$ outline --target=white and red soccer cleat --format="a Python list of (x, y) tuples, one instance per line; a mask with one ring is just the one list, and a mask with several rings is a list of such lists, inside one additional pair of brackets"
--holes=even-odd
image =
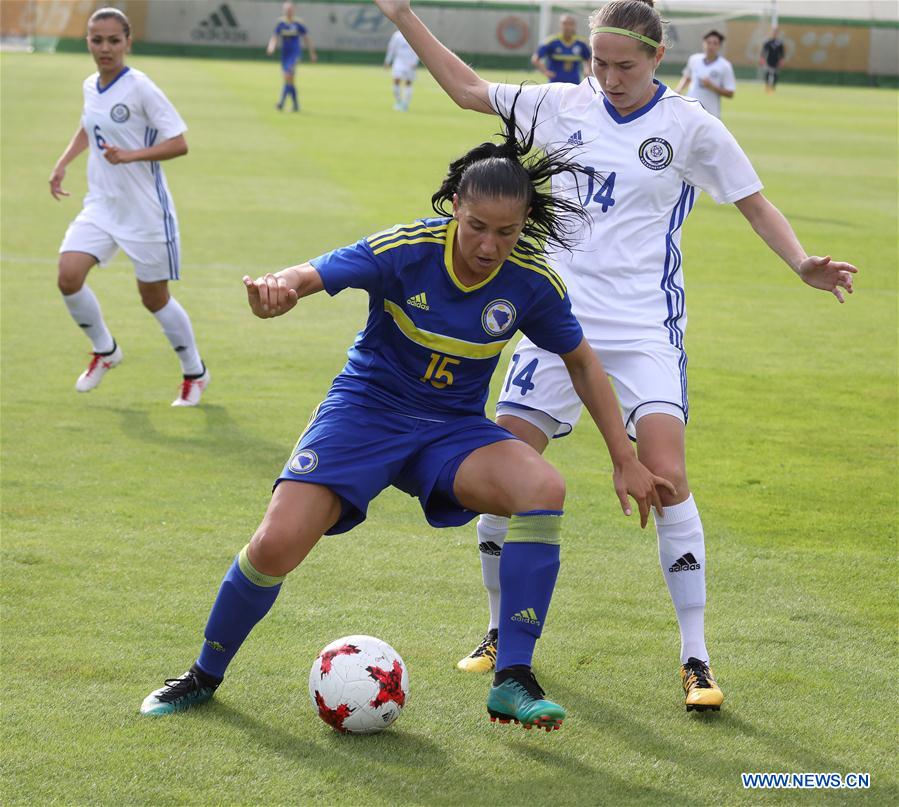
[(211, 374), (204, 364), (203, 374), (196, 376), (185, 376), (182, 382), (178, 397), (170, 404), (174, 407), (190, 407), (198, 405), (202, 395), (211, 380)]
[(75, 387), (78, 392), (89, 392), (98, 386), (107, 372), (121, 363), (123, 359), (123, 352), (116, 344), (113, 351), (107, 354), (93, 353), (91, 360), (87, 368), (77, 379)]

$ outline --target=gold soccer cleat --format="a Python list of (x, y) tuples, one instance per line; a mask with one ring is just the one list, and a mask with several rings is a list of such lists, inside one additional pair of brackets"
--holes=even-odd
[(484, 673), (492, 671), (495, 667), (497, 648), (497, 640), (498, 632), (495, 628), (487, 633), (482, 641), (474, 651), (469, 655), (457, 662), (457, 668), (466, 672)]
[(683, 687), (685, 694), (686, 711), (703, 711), (710, 710), (719, 711), (724, 698), (723, 693), (714, 678), (711, 670), (706, 662), (690, 657), (686, 663), (682, 665), (680, 672)]

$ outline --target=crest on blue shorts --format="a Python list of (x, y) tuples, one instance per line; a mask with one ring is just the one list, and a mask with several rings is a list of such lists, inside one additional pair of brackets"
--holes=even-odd
[(293, 455), (288, 465), (289, 470), (294, 473), (300, 475), (309, 473), (317, 467), (318, 459), (316, 452), (308, 449), (304, 449), (299, 451)]
[(486, 332), (493, 336), (498, 336), (510, 330), (516, 319), (516, 310), (510, 301), (500, 299), (490, 302), (484, 309), (482, 315), (482, 324)]

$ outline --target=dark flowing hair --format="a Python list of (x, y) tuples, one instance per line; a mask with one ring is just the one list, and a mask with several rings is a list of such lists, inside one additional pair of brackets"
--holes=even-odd
[(523, 88), (518, 89), (508, 116), (500, 115), (504, 130), (498, 133), (502, 143), (485, 142), (453, 161), (441, 186), (431, 199), (433, 208), (439, 215), (452, 215), (452, 197), (505, 198), (520, 200), (530, 209), (521, 235), (539, 245), (556, 246), (571, 252), (579, 240), (579, 231), (591, 222), (589, 215), (581, 204), (551, 194), (551, 179), (559, 174), (570, 173), (577, 184), (578, 173), (584, 173), (586, 168), (568, 158), (577, 146), (564, 146), (550, 150), (532, 152), (539, 110), (545, 95), (537, 103), (528, 133), (521, 137), (516, 127), (515, 106)]

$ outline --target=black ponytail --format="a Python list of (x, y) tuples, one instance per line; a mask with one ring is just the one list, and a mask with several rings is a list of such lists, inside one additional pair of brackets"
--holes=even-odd
[(586, 169), (567, 158), (577, 146), (565, 146), (548, 151), (531, 154), (539, 110), (544, 98), (538, 100), (528, 133), (520, 137), (515, 122), (515, 106), (522, 91), (520, 87), (514, 98), (508, 116), (500, 115), (503, 125), (500, 143), (484, 142), (451, 163), (442, 185), (431, 199), (434, 210), (441, 215), (452, 215), (452, 201), (454, 194), (461, 198), (507, 198), (519, 200), (530, 209), (522, 235), (542, 245), (559, 247), (571, 251), (580, 239), (578, 233), (591, 220), (581, 204), (551, 194), (552, 177), (571, 172), (576, 182), (578, 173)]

